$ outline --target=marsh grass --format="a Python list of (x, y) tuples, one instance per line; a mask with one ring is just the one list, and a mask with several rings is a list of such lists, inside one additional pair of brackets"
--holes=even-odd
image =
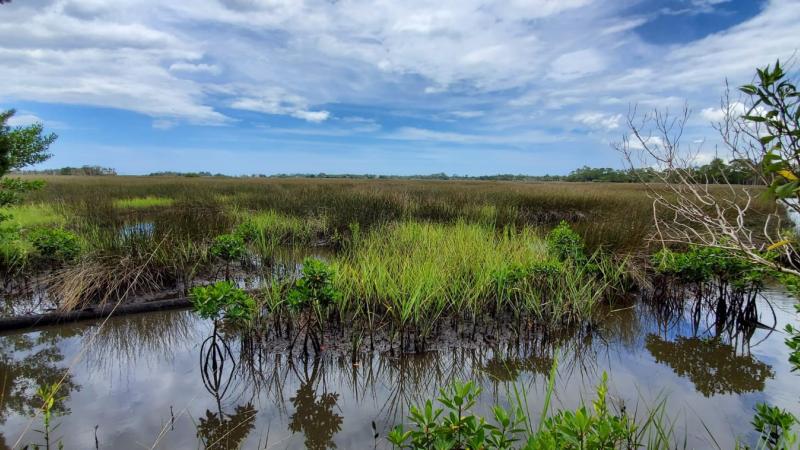
[(148, 197), (139, 197), (119, 199), (114, 200), (114, 206), (118, 208), (125, 208), (140, 209), (172, 206), (175, 202), (174, 198), (162, 197), (146, 196)]
[(328, 234), (325, 217), (310, 217), (303, 219), (280, 213), (273, 210), (259, 211), (241, 211), (234, 209), (232, 214), (240, 224), (236, 230), (239, 234), (244, 234), (256, 254), (263, 260), (271, 260), (278, 247), (311, 246), (318, 245), (326, 242), (325, 238)]
[(48, 203), (28, 203), (0, 209), (0, 214), (11, 216), (9, 220), (2, 224), (3, 228), (13, 227), (17, 229), (26, 229), (44, 226), (61, 226), (66, 223), (67, 217), (61, 212), (56, 204)]
[[(631, 184), (462, 181), (191, 178), (149, 177), (49, 177), (45, 188), (32, 194), (19, 216), (24, 221), (40, 220), (75, 232), (86, 245), (79, 260), (58, 269), (62, 286), (69, 286), (68, 304), (75, 304), (83, 285), (87, 299), (99, 296), (91, 292), (112, 287), (115, 278), (125, 281), (124, 271), (138, 269), (144, 255), (154, 254), (143, 277), (145, 290), (189, 288), (201, 274), (213, 279), (214, 262), (207, 252), (218, 235), (256, 230), (246, 242), (248, 253), (239, 266), (269, 269), (284, 247), (312, 248), (324, 244), (339, 254), (332, 259), (340, 267), (337, 284), (345, 294), (336, 316), (343, 320), (354, 315), (373, 325), (385, 319), (397, 330), (429, 334), (441, 316), (456, 312), (471, 319), (485, 313), (537, 318), (541, 321), (571, 323), (590, 315), (595, 305), (627, 290), (623, 279), (633, 268), (622, 255), (651, 253), (647, 238), (652, 232), (651, 202), (641, 187)], [(590, 265), (559, 261), (548, 252), (542, 236), (564, 219), (582, 236), (588, 255), (596, 254)], [(24, 238), (0, 249), (4, 272), (30, 275)], [(84, 278), (66, 283), (67, 276)]]
[[(509, 315), (517, 321), (527, 320), (555, 326), (570, 325), (590, 318), (597, 304), (611, 296), (611, 289), (619, 284), (622, 271), (607, 273), (596, 270), (596, 265), (559, 260), (536, 230), (529, 228), (518, 230), (508, 227), (499, 230), (489, 225), (471, 224), (460, 221), (450, 225), (419, 222), (402, 222), (371, 231), (351, 244), (334, 262), (337, 274), (336, 286), (342, 293), (338, 306), (340, 317), (357, 317), (372, 322), (375, 315), (379, 322), (386, 321), (396, 332), (413, 334), (414, 348), (424, 347), (424, 341), (448, 317), (466, 318), (471, 322), (490, 315), (493, 319)], [(613, 262), (605, 261), (604, 266), (610, 266)], [(599, 254), (591, 260), (603, 258)]]
[(389, 222), (412, 220), (452, 223), (459, 220), (497, 226), (549, 228), (566, 219), (585, 238), (590, 251), (599, 248), (627, 251), (640, 249), (651, 230), (651, 202), (641, 187), (633, 184), (575, 183), (541, 183), (470, 181), (375, 180), (175, 178), (167, 177), (69, 177), (50, 176), (44, 189), (33, 194), (32, 201), (48, 203), (63, 202), (67, 210), (77, 210), (87, 218), (98, 222), (125, 213), (125, 209), (114, 212), (114, 201), (130, 199), (174, 199), (173, 207), (180, 208), (189, 205), (217, 206), (217, 210), (231, 208), (256, 214), (269, 211), (304, 221), (324, 219), (326, 235), (347, 235), (355, 222), (365, 231)]

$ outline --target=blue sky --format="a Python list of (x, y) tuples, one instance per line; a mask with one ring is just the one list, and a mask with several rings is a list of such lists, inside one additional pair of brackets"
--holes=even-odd
[(168, 2), (152, 0), (14, 0), (0, 9), (0, 108), (17, 108), (16, 125), (39, 121), (61, 136), (52, 149), (55, 156), (41, 167), (95, 164), (116, 168), (121, 173), (137, 174), (164, 170), (221, 172), (231, 174), (318, 172), (339, 173), (424, 174), (566, 173), (581, 165), (621, 167), (620, 156), (608, 145), (626, 134), (625, 120), (629, 107), (680, 109), (686, 101), (694, 111), (685, 138), (704, 143), (699, 159), (713, 157), (717, 140), (709, 123), (719, 117), (719, 101), (727, 78), (733, 86), (750, 81), (756, 67), (791, 57), (800, 46), (800, 0), (511, 0), (507, 1), (215, 0)]

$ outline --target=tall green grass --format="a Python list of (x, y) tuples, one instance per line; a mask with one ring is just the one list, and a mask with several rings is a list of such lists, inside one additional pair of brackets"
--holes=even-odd
[(411, 327), (422, 337), (428, 336), (442, 316), (454, 314), (473, 318), (485, 315), (510, 314), (514, 317), (531, 317), (540, 322), (562, 325), (589, 318), (596, 306), (610, 290), (613, 283), (589, 265), (558, 260), (538, 233), (530, 227), (519, 230), (511, 228), (497, 229), (488, 225), (459, 222), (447, 225), (419, 222), (403, 222), (376, 229), (353, 241), (341, 257), (336, 259), (337, 273), (336, 286), (343, 293), (339, 306), (342, 316), (352, 312), (362, 316), (378, 315), (385, 318), (399, 331)]
[(30, 197), (33, 202), (61, 203), (87, 220), (98, 222), (119, 221), (137, 211), (159, 214), (158, 208), (114, 208), (114, 201), (127, 199), (168, 198), (175, 201), (170, 209), (212, 207), (218, 212), (230, 208), (254, 212), (272, 211), (304, 221), (324, 217), (328, 235), (346, 235), (355, 222), (364, 230), (390, 222), (416, 220), (450, 223), (460, 220), (470, 223), (483, 223), (502, 228), (506, 226), (549, 228), (566, 219), (585, 238), (590, 249), (604, 248), (627, 251), (641, 249), (652, 228), (651, 202), (642, 188), (634, 184), (497, 182), (491, 181), (350, 180), (300, 179), (244, 179), (165, 177), (70, 177), (48, 176), (45, 188)]
[(148, 196), (146, 197), (139, 197), (119, 199), (114, 200), (114, 206), (118, 208), (126, 208), (139, 209), (172, 206), (175, 201), (173, 198), (165, 197), (160, 197)]
[(52, 203), (28, 203), (0, 209), (0, 214), (11, 216), (8, 220), (2, 224), (3, 228), (13, 227), (22, 228), (30, 228), (48, 225), (60, 226), (66, 223), (67, 217)]

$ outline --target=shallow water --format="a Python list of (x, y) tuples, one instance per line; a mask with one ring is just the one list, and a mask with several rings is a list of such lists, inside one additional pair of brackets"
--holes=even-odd
[[(798, 375), (791, 374), (783, 332), (758, 329), (750, 339), (726, 336), (710, 340), (716, 330), (710, 313), (693, 323), (689, 314), (663, 314), (643, 304), (615, 313), (596, 329), (554, 339), (539, 337), (525, 343), (453, 345), (424, 355), (398, 357), (374, 353), (353, 364), (350, 356), (329, 351), (315, 361), (290, 360), (286, 354), (263, 352), (251, 357), (239, 340), (231, 340), (232, 360), (225, 365), (217, 395), (204, 384), (201, 367), (201, 346), (212, 326), (189, 311), (173, 311), (112, 318), (100, 329), (97, 322), (75, 324), (0, 337), (0, 427), (0, 449), (41, 441), (41, 420), (28, 417), (39, 404), (33, 396), (37, 385), (57, 381), (69, 366), (55, 432), (69, 449), (102, 448), (204, 448), (203, 442), (218, 448), (387, 448), (386, 431), (407, 415), (407, 405), (435, 397), (436, 389), (454, 379), (475, 379), (483, 388), (479, 413), (495, 402), (505, 403), (514, 386), (525, 389), (529, 409), (535, 418), (541, 410), (547, 375), (559, 346), (559, 373), (553, 406), (575, 408), (582, 399), (590, 400), (603, 371), (608, 371), (612, 404), (634, 412), (666, 398), (668, 415), (675, 419), (675, 431), (682, 441), (685, 434), (690, 448), (712, 448), (707, 427), (722, 448), (731, 448), (736, 436), (753, 440), (750, 423), (754, 404), (763, 400), (800, 414)], [(772, 309), (759, 300), (761, 322), (772, 325), (774, 309), (778, 331), (787, 323), (797, 323), (791, 299), (777, 292), (769, 292)], [(379, 437), (374, 439), (373, 420)]]

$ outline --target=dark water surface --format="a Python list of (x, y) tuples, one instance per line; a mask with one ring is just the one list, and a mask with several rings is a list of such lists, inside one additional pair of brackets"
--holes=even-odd
[[(37, 385), (57, 381), (70, 366), (57, 410), (55, 436), (61, 437), (67, 450), (99, 448), (127, 449), (258, 448), (387, 448), (385, 432), (407, 415), (407, 405), (436, 396), (436, 389), (454, 379), (473, 379), (484, 388), (478, 413), (496, 402), (505, 403), (515, 386), (525, 390), (531, 415), (539, 417), (548, 375), (556, 351), (560, 359), (554, 407), (575, 408), (582, 399), (591, 400), (603, 371), (608, 372), (611, 403), (633, 411), (666, 399), (667, 411), (681, 440), (686, 436), (690, 448), (713, 448), (707, 427), (722, 448), (731, 448), (736, 436), (752, 441), (751, 424), (753, 406), (762, 400), (800, 414), (800, 377), (791, 373), (782, 331), (756, 330), (751, 338), (726, 335), (715, 329), (713, 316), (704, 312), (698, 322), (687, 312), (672, 314), (642, 304), (617, 312), (595, 329), (552, 340), (540, 338), (524, 343), (451, 343), (423, 355), (399, 357), (375, 353), (353, 364), (350, 355), (329, 351), (317, 360), (290, 359), (285, 353), (265, 352), (248, 358), (237, 339), (230, 341), (231, 357), (221, 372), (216, 389), (209, 389), (201, 367), (201, 344), (211, 334), (212, 326), (189, 311), (160, 312), (111, 319), (100, 329), (97, 322), (66, 325), (27, 333), (0, 335), (0, 450), (40, 441), (41, 418), (30, 419), (40, 403), (34, 396)], [(762, 322), (782, 330), (786, 323), (797, 324), (792, 299), (777, 292), (769, 292), (770, 308), (763, 299), (758, 302)], [(372, 421), (380, 437), (375, 441)]]

